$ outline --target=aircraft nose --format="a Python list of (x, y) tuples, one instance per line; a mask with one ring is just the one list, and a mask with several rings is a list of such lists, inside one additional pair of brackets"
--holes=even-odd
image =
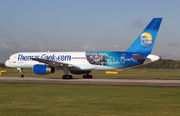
[(7, 67), (9, 67), (9, 63), (8, 60), (6, 60), (5, 65)]
[(7, 61), (6, 59), (5, 65), (7, 68)]

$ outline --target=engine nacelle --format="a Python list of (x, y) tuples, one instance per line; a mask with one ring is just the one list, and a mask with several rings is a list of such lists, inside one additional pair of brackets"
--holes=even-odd
[(49, 67), (51, 66), (36, 64), (38, 65), (34, 65), (33, 67), (33, 71), (35, 74), (42, 75), (53, 73), (55, 72), (55, 68), (53, 67)]
[(74, 70), (70, 70), (70, 73), (75, 74), (84, 74), (88, 72), (89, 73), (92, 71), (84, 71)]

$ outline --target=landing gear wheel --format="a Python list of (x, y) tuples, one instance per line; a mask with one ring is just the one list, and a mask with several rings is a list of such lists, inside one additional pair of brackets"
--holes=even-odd
[(92, 79), (94, 77), (91, 75), (83, 75), (83, 78), (86, 79)]
[(74, 77), (71, 75), (63, 75), (63, 77), (61, 78), (66, 79), (72, 79)]
[(23, 68), (17, 68), (18, 71), (19, 69), (19, 77), (22, 78), (24, 77), (22, 70), (23, 72)]
[(23, 78), (25, 76), (22, 74), (20, 74), (20, 78)]

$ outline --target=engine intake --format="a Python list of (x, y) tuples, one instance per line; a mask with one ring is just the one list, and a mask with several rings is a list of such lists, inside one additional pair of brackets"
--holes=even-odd
[(34, 65), (33, 68), (33, 72), (36, 74), (41, 75), (50, 74), (55, 72), (55, 68), (50, 66), (37, 64), (38, 65)]

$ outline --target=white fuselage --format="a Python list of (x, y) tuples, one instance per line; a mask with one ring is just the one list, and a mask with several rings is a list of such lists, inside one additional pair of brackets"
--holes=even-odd
[(49, 60), (54, 62), (53, 66), (58, 67), (62, 67), (62, 65), (58, 64), (58, 62), (65, 63), (69, 64), (68, 67), (71, 67), (71, 64), (77, 66), (82, 67), (84, 71), (85, 70), (114, 70), (118, 68), (116, 68), (107, 66), (93, 65), (88, 62), (86, 58), (86, 52), (23, 52), (21, 53), (16, 53), (10, 56), (8, 60), (5, 63), (5, 64), (7, 67), (18, 68), (32, 68), (34, 65), (39, 64), (44, 64), (46, 63), (41, 63), (37, 61), (32, 60), (31, 58), (37, 58)]

